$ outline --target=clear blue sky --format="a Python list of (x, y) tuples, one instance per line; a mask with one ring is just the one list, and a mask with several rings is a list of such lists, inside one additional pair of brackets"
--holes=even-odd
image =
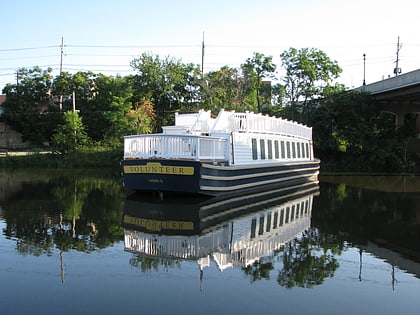
[(344, 70), (339, 81), (349, 87), (362, 85), (363, 77), (363, 54), (366, 53), (366, 82), (371, 83), (393, 75), (395, 65), (398, 35), (401, 43), (399, 66), (403, 73), (420, 68), (420, 38), (417, 25), (419, 4), (417, 0), (257, 0), (191, 0), (114, 0), (15, 0), (2, 2), (0, 54), (0, 89), (8, 82), (16, 82), (15, 72), (18, 68), (38, 66), (42, 68), (53, 67), (55, 76), (59, 70), (61, 37), (64, 38), (63, 70), (71, 72), (86, 71), (100, 72), (109, 75), (134, 73), (129, 65), (130, 61), (144, 52), (150, 52), (163, 57), (169, 55), (188, 63), (201, 64), (201, 46), (203, 31), (205, 38), (205, 54), (204, 67), (206, 72), (219, 69), (223, 65), (237, 67), (255, 52), (271, 55), (281, 75), (280, 54), (291, 47), (300, 48), (306, 47), (321, 49), (332, 59), (337, 61)]

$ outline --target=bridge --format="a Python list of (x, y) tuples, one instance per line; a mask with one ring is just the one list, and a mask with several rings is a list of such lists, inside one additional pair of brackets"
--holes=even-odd
[(418, 166), (420, 172), (420, 69), (359, 87), (357, 90), (368, 92), (377, 100), (380, 102), (380, 107), (382, 111), (390, 113), (395, 116), (395, 122), (397, 127), (405, 126), (410, 130), (415, 137), (407, 139), (406, 148), (406, 152), (414, 155), (419, 159)]
[(417, 135), (420, 135), (420, 69), (376, 82), (359, 87), (358, 90), (371, 93), (381, 104), (381, 110), (395, 115), (396, 119), (396, 125), (401, 126), (405, 124), (414, 129)]

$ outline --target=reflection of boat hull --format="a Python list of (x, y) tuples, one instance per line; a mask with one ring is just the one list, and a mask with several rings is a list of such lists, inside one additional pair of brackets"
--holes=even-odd
[(178, 192), (200, 194), (209, 196), (246, 194), (250, 192), (303, 183), (316, 178), (319, 170), (319, 160), (300, 162), (229, 166), (216, 165), (197, 161), (158, 159), (137, 159), (135, 160), (125, 160), (121, 162), (124, 175), (124, 186), (127, 190), (142, 191)]
[[(265, 208), (284, 203), (292, 199), (318, 192), (318, 182), (308, 182), (301, 185), (295, 185), (247, 195), (234, 197), (229, 199), (213, 197), (214, 198), (194, 197), (196, 198), (175, 195), (168, 199), (165, 199), (163, 203), (152, 196), (144, 194), (135, 194), (130, 196), (126, 199), (122, 225), (127, 228), (131, 228), (145, 232), (157, 232), (170, 235), (175, 234), (190, 235), (199, 234), (211, 227), (239, 216), (258, 211)], [(173, 226), (166, 224), (162, 224), (162, 222), (173, 222)], [(189, 224), (182, 226), (179, 222), (189, 222)]]
[(180, 258), (198, 260), (201, 266), (208, 264), (210, 255), (222, 269), (236, 264), (247, 265), (259, 258), (270, 254), (310, 226), (310, 221), (313, 197), (318, 191), (317, 181), (302, 185), (297, 185), (273, 191), (257, 193), (253, 195), (227, 199), (217, 198), (195, 199), (188, 203), (179, 198), (164, 202), (160, 202), (150, 198), (146, 201), (145, 196), (130, 197), (126, 201), (122, 223), (125, 230), (125, 250), (144, 256), (176, 259)]

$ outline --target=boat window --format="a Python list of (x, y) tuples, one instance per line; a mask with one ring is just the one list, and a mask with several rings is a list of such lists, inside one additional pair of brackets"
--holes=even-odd
[(257, 219), (255, 218), (253, 218), (251, 222), (251, 239), (255, 238), (256, 234)]
[(272, 140), (268, 140), (267, 142), (268, 148), (268, 159), (273, 159), (272, 146)]
[(271, 222), (272, 216), (270, 212), (267, 216), (266, 228), (266, 232), (270, 232), (271, 228)]
[(287, 158), (290, 159), (291, 157), (290, 142), (288, 141), (287, 140), (286, 144)]
[(295, 211), (295, 205), (292, 205), (291, 210), (290, 221), (292, 222), (294, 221)]
[(297, 158), (301, 158), (300, 143), (296, 143), (297, 149)]
[(258, 159), (257, 146), (257, 140), (254, 138), (252, 138), (252, 156), (253, 160), (257, 160)]
[(280, 215), (279, 226), (282, 226), (284, 221), (284, 213), (285, 215), (284, 211), (285, 213), (284, 207), (281, 211)]
[(310, 158), (309, 145), (307, 142), (306, 145), (307, 158)]
[(277, 228), (278, 224), (278, 219), (279, 215), (277, 210), (274, 214), (273, 223), (273, 229)]
[(286, 155), (285, 154), (285, 145), (284, 141), (281, 141), (281, 158), (284, 159), (285, 159)]
[(296, 158), (296, 143), (294, 142), (292, 142), (292, 157), (295, 158)]
[(274, 141), (275, 155), (275, 159), (279, 159), (279, 144), (278, 140), (276, 140)]
[(302, 157), (305, 158), (307, 157), (305, 153), (305, 147), (303, 142), (301, 143)]
[(259, 226), (259, 230), (258, 234), (261, 235), (263, 235), (264, 231), (264, 218), (265, 220), (264, 216), (260, 216)]
[(260, 155), (262, 160), (266, 159), (265, 158), (265, 141), (264, 139), (260, 139)]
[(284, 222), (286, 225), (289, 221), (290, 209), (290, 207), (287, 207), (286, 210), (286, 214)]

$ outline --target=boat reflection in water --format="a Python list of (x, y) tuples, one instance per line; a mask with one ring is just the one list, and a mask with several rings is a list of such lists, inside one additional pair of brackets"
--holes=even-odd
[(146, 195), (134, 195), (127, 198), (123, 214), (122, 223), (124, 230), (125, 250), (144, 257), (153, 257), (162, 259), (181, 259), (197, 261), (201, 270), (209, 265), (213, 259), (220, 270), (237, 266), (245, 267), (283, 247), (289, 241), (302, 232), (310, 227), (313, 198), (319, 192), (318, 181), (314, 181), (303, 184), (224, 200), (215, 198), (207, 199), (183, 199), (175, 197), (161, 201)]

